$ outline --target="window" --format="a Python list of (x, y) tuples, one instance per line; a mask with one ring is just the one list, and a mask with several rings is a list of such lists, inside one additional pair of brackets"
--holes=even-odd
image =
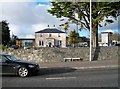
[(49, 34), (49, 38), (50, 37), (53, 35)]
[(26, 41), (24, 46), (28, 46), (30, 44), (27, 42)]
[(2, 56), (0, 56), (0, 62), (2, 62)]
[(57, 47), (61, 47), (62, 43), (62, 41), (60, 40), (56, 40), (56, 45)]
[(59, 40), (56, 40), (56, 44), (58, 47), (59, 43)]
[(59, 32), (58, 37), (60, 37), (60, 33)]
[(60, 41), (59, 45), (60, 43), (60, 47), (62, 45), (62, 41), (60, 39), (59, 43)]
[(42, 47), (44, 44), (42, 40), (42, 42)]
[(4, 56), (0, 56), (0, 62), (5, 62), (7, 60)]
[(43, 34), (41, 32), (40, 37), (43, 37)]
[(41, 46), (41, 41), (39, 41), (39, 46)]
[(19, 60), (19, 59), (12, 55), (6, 55), (6, 58), (10, 60), (15, 60), (13, 61), (18, 60)]
[(43, 41), (39, 41), (39, 46), (43, 46), (44, 44), (44, 42)]

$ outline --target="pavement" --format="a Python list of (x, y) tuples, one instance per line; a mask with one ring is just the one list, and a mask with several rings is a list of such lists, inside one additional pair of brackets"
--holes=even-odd
[(89, 61), (76, 61), (62, 62), (55, 62), (45, 63), (41, 63), (40, 66), (42, 68), (54, 68), (63, 67), (67, 67), (77, 69), (87, 69), (102, 68), (118, 68), (118, 60), (117, 59), (113, 59), (111, 60), (103, 60)]

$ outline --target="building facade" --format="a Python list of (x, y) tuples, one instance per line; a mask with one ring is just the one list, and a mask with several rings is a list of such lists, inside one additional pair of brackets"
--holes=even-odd
[(55, 28), (49, 28), (36, 32), (35, 33), (35, 46), (38, 47), (66, 47), (66, 33)]
[(35, 39), (32, 39), (23, 38), (19, 39), (16, 39), (16, 45), (19, 47), (34, 47), (35, 45)]
[(101, 34), (102, 42), (102, 46), (110, 46), (112, 42), (111, 38), (112, 32), (102, 32)]

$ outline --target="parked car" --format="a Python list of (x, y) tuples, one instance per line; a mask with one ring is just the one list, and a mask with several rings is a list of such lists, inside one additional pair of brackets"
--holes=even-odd
[(39, 65), (34, 63), (27, 62), (20, 60), (14, 56), (12, 55), (4, 54), (0, 54), (0, 70), (2, 75), (7, 75), (5, 74), (9, 75), (16, 74), (14, 75), (19, 75), (21, 77), (25, 77), (29, 75), (36, 74), (38, 73), (39, 69)]
[(72, 46), (70, 45), (65, 46), (68, 48), (72, 48)]
[(16, 45), (12, 45), (12, 46), (9, 47), (15, 49), (16, 49), (20, 48)]
[(32, 47), (30, 46), (24, 46), (24, 49), (30, 49)]

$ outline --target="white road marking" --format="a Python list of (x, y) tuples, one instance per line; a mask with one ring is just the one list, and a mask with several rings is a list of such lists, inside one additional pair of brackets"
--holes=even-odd
[(77, 77), (54, 77), (52, 78), (46, 78), (46, 80), (55, 80), (68, 79), (75, 79)]

